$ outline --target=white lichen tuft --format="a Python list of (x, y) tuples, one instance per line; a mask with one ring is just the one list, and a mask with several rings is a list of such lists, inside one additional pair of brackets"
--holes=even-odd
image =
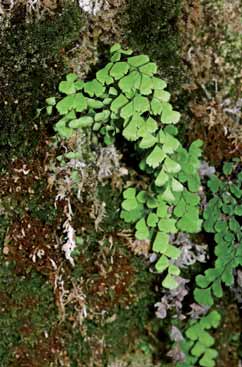
[(75, 231), (71, 224), (71, 222), (73, 214), (70, 202), (70, 200), (68, 197), (67, 201), (67, 205), (66, 205), (64, 210), (67, 218), (63, 225), (63, 231), (65, 235), (65, 241), (63, 245), (62, 246), (62, 250), (65, 254), (65, 258), (70, 262), (73, 267), (75, 266), (74, 260), (72, 256), (72, 254), (76, 247), (76, 238)]
[(72, 254), (76, 247), (75, 235), (75, 231), (73, 227), (71, 225), (68, 219), (67, 219), (63, 225), (64, 231), (66, 234), (66, 242), (63, 244), (62, 249), (63, 250), (65, 254), (65, 258), (70, 262), (73, 267), (75, 266), (74, 260), (72, 256)]
[(104, 0), (79, 0), (79, 5), (82, 10), (91, 15), (97, 15), (97, 13), (106, 8), (107, 8), (108, 3)]

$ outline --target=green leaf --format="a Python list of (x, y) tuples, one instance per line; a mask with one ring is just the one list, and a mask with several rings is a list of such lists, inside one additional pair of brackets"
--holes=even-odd
[(232, 217), (229, 221), (229, 227), (231, 231), (235, 233), (239, 233), (240, 232), (240, 228), (241, 228), (240, 224), (236, 219)]
[(73, 97), (73, 101), (72, 106), (76, 111), (77, 112), (82, 112), (87, 109), (88, 103), (87, 105), (87, 100), (82, 93), (76, 93)]
[(116, 88), (112, 87), (110, 87), (108, 93), (109, 95), (116, 96), (118, 95), (118, 92)]
[(196, 276), (196, 283), (198, 287), (203, 288), (207, 288), (209, 285), (211, 281), (205, 276), (200, 274)]
[(144, 191), (140, 191), (137, 196), (137, 200), (141, 203), (145, 203), (148, 197), (147, 193)]
[[(155, 63), (151, 62), (147, 63), (146, 65), (142, 66), (139, 68), (140, 72), (149, 76), (153, 76), (157, 71), (157, 65)], [(153, 85), (153, 80), (152, 83)]]
[(174, 192), (179, 192), (183, 191), (183, 187), (184, 188), (182, 184), (177, 180), (173, 178), (172, 179), (171, 187)]
[(165, 254), (166, 256), (171, 258), (175, 260), (181, 255), (181, 251), (180, 249), (175, 247), (176, 246), (169, 245), (165, 252)]
[(147, 225), (150, 227), (156, 227), (157, 221), (158, 223), (158, 218), (156, 214), (151, 212), (151, 214), (150, 212), (147, 218)]
[(209, 333), (205, 331), (201, 331), (203, 332), (200, 332), (199, 337), (199, 342), (200, 342), (206, 347), (210, 347), (214, 345), (215, 341), (213, 337), (211, 337)]
[(70, 120), (69, 127), (75, 129), (88, 127), (92, 125), (93, 123), (93, 118), (89, 116), (85, 116), (71, 121)]
[(190, 191), (185, 190), (182, 195), (184, 199), (187, 204), (187, 205), (194, 206), (198, 205), (200, 201), (200, 198), (198, 194), (189, 192)]
[(188, 189), (193, 192), (195, 192), (199, 191), (200, 183), (200, 179), (198, 175), (189, 175), (191, 176), (187, 176), (188, 185)]
[(123, 201), (121, 205), (122, 205), (122, 208), (128, 211), (135, 210), (138, 205), (136, 198), (135, 197), (133, 198), (129, 198)]
[(164, 90), (155, 90), (154, 94), (154, 98), (155, 98), (162, 102), (168, 102), (170, 99), (170, 95), (171, 97), (170, 93)]
[(150, 95), (152, 92), (153, 84), (152, 80), (149, 76), (143, 75), (142, 74), (141, 80), (140, 87), (139, 85), (140, 92), (141, 94), (146, 95)]
[(148, 156), (146, 159), (146, 163), (151, 167), (153, 168), (157, 168), (161, 163), (164, 160), (165, 156), (165, 155), (161, 148), (157, 145), (156, 145), (154, 149), (152, 151)]
[(113, 65), (113, 63), (108, 63), (104, 68), (100, 70), (96, 73), (96, 77), (99, 82), (104, 85), (104, 84), (111, 85), (109, 84), (113, 83), (113, 79), (109, 74), (109, 72)]
[(111, 105), (111, 107), (110, 107), (113, 112), (118, 113), (121, 108), (128, 103), (128, 99), (122, 94), (121, 94), (116, 98), (115, 98)]
[[(199, 363), (201, 367), (214, 367), (216, 366), (216, 362), (214, 360), (217, 356), (217, 352), (213, 349), (210, 350), (216, 352), (213, 354), (208, 354), (208, 350), (207, 349), (204, 355), (199, 362)], [(210, 358), (210, 355), (215, 356), (212, 358)]]
[(75, 88), (77, 91), (83, 89), (83, 88), (85, 84), (82, 80), (77, 80), (74, 84)]
[(120, 116), (126, 120), (134, 114), (133, 102), (130, 102), (124, 106), (121, 110)]
[(160, 253), (165, 253), (169, 245), (169, 235), (165, 233), (161, 232), (158, 232), (155, 238), (152, 248), (153, 251)]
[(45, 100), (48, 105), (53, 106), (56, 104), (56, 98), (55, 97), (52, 97), (48, 98)]
[(48, 107), (47, 105), (46, 111), (47, 109), (47, 114), (50, 115), (52, 114), (53, 106), (49, 105)]
[(126, 221), (124, 222), (130, 223), (134, 223), (139, 219), (144, 216), (144, 210), (143, 205), (139, 204), (138, 204), (136, 208), (129, 211), (123, 210), (121, 212), (120, 217)]
[(70, 138), (73, 134), (73, 129), (69, 128), (65, 126), (61, 127), (58, 128), (58, 133), (61, 137), (69, 139), (67, 138)]
[(141, 218), (137, 223), (135, 227), (136, 228), (136, 232), (135, 235), (138, 240), (142, 240), (149, 239), (149, 231), (144, 218)]
[(134, 111), (139, 112), (137, 113), (142, 113), (150, 110), (150, 106), (148, 98), (144, 97), (140, 95), (136, 95), (133, 100), (133, 105)]
[(207, 186), (208, 184), (208, 186), (213, 193), (217, 193), (220, 188), (222, 187), (222, 183), (221, 180), (218, 179), (216, 175), (212, 175), (209, 180)]
[(168, 181), (169, 177), (167, 174), (167, 172), (166, 174), (163, 167), (156, 178), (155, 182), (156, 186), (161, 187)]
[(144, 119), (138, 114), (134, 114), (132, 118), (122, 133), (125, 138), (130, 141), (134, 141), (138, 139), (139, 138), (138, 133), (140, 124), (141, 126), (144, 122)]
[(119, 43), (115, 43), (110, 49), (110, 52), (111, 54), (117, 51), (120, 51), (121, 49), (121, 45)]
[(78, 77), (75, 73), (69, 73), (66, 77), (67, 81), (72, 82), (76, 81)]
[(155, 137), (151, 134), (147, 132), (145, 136), (144, 136), (139, 144), (139, 147), (142, 149), (147, 149), (151, 147), (155, 144), (157, 143), (157, 138)]
[(197, 357), (199, 357), (205, 352), (206, 348), (206, 346), (201, 343), (199, 342), (201, 341), (197, 341), (191, 351), (191, 354)]
[(146, 204), (147, 204), (148, 208), (151, 208), (152, 209), (157, 207), (158, 206), (158, 202), (156, 198), (154, 197), (148, 197)]
[(227, 162), (225, 163), (224, 163), (223, 167), (223, 171), (224, 175), (228, 176), (229, 175), (232, 173), (233, 169), (233, 163), (231, 162)]
[(100, 121), (104, 122), (107, 121), (110, 115), (110, 111), (108, 110), (102, 110), (104, 111), (95, 114), (94, 119), (96, 122), (100, 122)]
[(101, 102), (101, 101), (89, 98), (86, 99), (88, 107), (92, 109), (98, 109), (103, 108), (103, 102)]
[(160, 80), (162, 79), (156, 77), (152, 77), (153, 84), (153, 88), (156, 89), (161, 90), (165, 88), (166, 88), (167, 84), (164, 80)]
[(175, 219), (165, 218), (161, 218), (158, 224), (160, 231), (167, 233), (176, 233), (177, 231), (176, 225), (176, 221)]
[(163, 148), (162, 146), (163, 151), (167, 154), (171, 154), (175, 152), (178, 148), (180, 146), (180, 142), (174, 137), (171, 135), (165, 132), (163, 136), (160, 136), (160, 142), (163, 143)]
[(216, 297), (221, 298), (223, 296), (223, 292), (221, 284), (221, 280), (220, 279), (216, 280), (212, 285), (212, 288), (213, 292)]
[(185, 214), (186, 210), (186, 203), (184, 199), (182, 197), (178, 202), (173, 212), (175, 216), (180, 217), (181, 217)]
[(140, 85), (141, 81), (141, 77), (137, 70), (133, 71), (126, 76), (121, 79), (120, 80), (118, 84), (120, 88), (123, 92), (127, 92), (133, 89), (134, 90), (138, 89)]
[(229, 266), (226, 267), (222, 275), (222, 279), (224, 283), (228, 286), (232, 286), (234, 283), (233, 269), (233, 265), (231, 263), (231, 267)]
[(198, 217), (198, 210), (197, 208), (193, 208), (196, 209), (192, 211), (190, 207), (187, 212), (186, 211), (184, 215), (177, 223), (177, 228), (181, 230), (182, 231), (189, 233), (197, 233), (201, 230), (201, 226), (202, 222)]
[(110, 61), (114, 63), (118, 61), (120, 61), (121, 57), (121, 52), (117, 51), (118, 52), (113, 53), (110, 59)]
[(162, 104), (158, 99), (154, 98), (151, 101), (151, 109), (153, 114), (156, 115), (160, 115), (162, 110)]
[(212, 328), (210, 327), (217, 328), (219, 325), (221, 320), (221, 316), (219, 312), (215, 310), (211, 312), (206, 316), (206, 317), (208, 324), (205, 328)]
[(168, 214), (167, 211), (168, 211), (168, 207), (164, 201), (159, 201), (158, 203), (157, 212), (158, 213), (156, 213), (159, 218), (166, 218)]
[(168, 273), (172, 275), (179, 276), (180, 274), (180, 270), (176, 265), (172, 264), (170, 264), (168, 269)]
[(163, 199), (169, 203), (173, 203), (175, 201), (175, 197), (172, 192), (169, 186), (167, 186), (167, 187), (163, 193), (162, 196)]
[(186, 330), (185, 335), (190, 339), (194, 341), (198, 340), (199, 339), (199, 335), (201, 330), (199, 323), (195, 323), (195, 324), (191, 326)]
[(98, 97), (102, 96), (104, 94), (105, 90), (105, 88), (98, 80), (94, 79), (95, 80), (90, 81), (86, 83), (85, 82), (84, 90), (89, 96), (94, 97), (94, 95)]
[[(65, 153), (65, 157), (69, 159), (79, 159), (81, 158), (81, 154), (80, 152), (76, 152), (70, 151), (72, 152)], [(75, 175), (76, 177), (76, 174), (78, 175), (78, 172), (75, 171), (74, 177)], [(77, 176), (78, 177), (80, 176)]]
[(157, 129), (158, 128), (157, 123), (153, 118), (149, 117), (148, 118), (140, 127), (139, 130), (139, 135), (143, 137), (146, 137), (146, 134), (150, 133), (154, 133)]
[(163, 281), (162, 283), (163, 287), (170, 289), (173, 289), (177, 288), (178, 284), (174, 277), (171, 274), (167, 274), (167, 275)]
[(134, 198), (136, 195), (136, 188), (131, 188), (133, 187), (127, 189), (123, 192), (123, 196), (125, 199)]
[(164, 256), (161, 256), (159, 260), (157, 262), (155, 266), (156, 270), (160, 273), (162, 273), (167, 267), (168, 269), (169, 263), (169, 261), (167, 257), (163, 255)]
[(128, 72), (130, 67), (128, 63), (124, 62), (116, 62), (112, 67), (110, 71), (110, 75), (115, 79), (118, 80), (122, 78)]
[(210, 288), (204, 289), (200, 289), (196, 288), (194, 291), (194, 297), (197, 303), (199, 303), (201, 305), (208, 306), (212, 306), (214, 302), (212, 297), (211, 294), (211, 290)]
[(75, 94), (76, 90), (74, 83), (71, 81), (62, 81), (61, 83), (60, 81), (59, 87), (59, 91), (67, 95)]
[(178, 173), (181, 169), (181, 168), (180, 164), (171, 159), (172, 158), (166, 157), (164, 164), (164, 168), (166, 172), (171, 173)]
[(72, 95), (70, 95), (65, 97), (57, 103), (56, 107), (58, 112), (63, 115), (69, 113), (67, 112), (73, 108), (74, 96)]
[(146, 55), (139, 55), (137, 56), (129, 57), (127, 60), (130, 65), (134, 67), (138, 67), (143, 65), (149, 62), (149, 57)]
[(240, 190), (240, 189), (236, 184), (230, 183), (229, 188), (230, 192), (237, 198), (241, 198), (242, 194), (242, 190)]
[(167, 124), (175, 124), (179, 122), (180, 118), (180, 113), (176, 111), (173, 111), (168, 103), (166, 103), (163, 108), (161, 116), (161, 119), (162, 123)]
[(235, 215), (242, 216), (242, 205), (238, 205), (238, 207), (237, 205), (234, 211)]

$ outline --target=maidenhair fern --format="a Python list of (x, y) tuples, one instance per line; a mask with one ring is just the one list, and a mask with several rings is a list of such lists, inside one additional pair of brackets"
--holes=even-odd
[(242, 214), (242, 172), (235, 174), (237, 162), (224, 163), (223, 170), (224, 175), (221, 179), (213, 174), (208, 182), (208, 186), (212, 193), (212, 197), (209, 201), (206, 209), (204, 213), (204, 230), (210, 233), (214, 233), (214, 237), (216, 245), (215, 250), (216, 260), (213, 268), (206, 270), (204, 275), (198, 275), (196, 278), (196, 288), (194, 294), (196, 301), (201, 304), (211, 306), (214, 302), (215, 297), (221, 298), (223, 294), (222, 284), (230, 286), (234, 283), (234, 269), (242, 265), (242, 248), (241, 244), (242, 240), (241, 220)]
[(54, 98), (47, 99), (47, 112), (51, 114), (54, 104), (62, 117), (55, 125), (55, 129), (61, 138), (69, 138), (78, 130), (89, 127), (94, 133), (102, 135), (105, 144), (113, 144), (117, 133), (121, 133), (125, 139), (134, 143), (136, 150), (143, 154), (143, 158), (140, 163), (140, 168), (150, 174), (151, 182), (147, 191), (130, 188), (124, 191), (121, 216), (126, 222), (135, 223), (136, 238), (140, 240), (150, 240), (153, 244), (153, 250), (161, 255), (155, 267), (158, 272), (167, 272), (162, 284), (167, 288), (176, 288), (177, 284), (175, 278), (181, 272), (174, 262), (180, 256), (180, 249), (171, 244), (169, 239), (170, 235), (180, 231), (191, 233), (199, 232), (202, 223), (199, 217), (199, 198), (198, 193), (200, 182), (198, 173), (201, 141), (194, 142), (188, 150), (184, 149), (176, 136), (178, 131), (175, 126), (180, 118), (180, 113), (174, 110), (169, 102), (170, 94), (165, 90), (166, 82), (155, 76), (157, 69), (156, 63), (150, 62), (148, 55), (131, 56), (133, 50), (124, 50), (116, 43), (111, 49), (110, 63), (96, 73), (96, 79), (86, 82), (78, 80), (76, 74), (68, 74), (66, 80), (60, 83), (59, 91), (67, 95), (57, 103)]
[(193, 367), (199, 364), (202, 367), (215, 367), (215, 360), (218, 356), (218, 352), (213, 348), (215, 341), (213, 337), (209, 334), (208, 330), (218, 327), (220, 322), (221, 316), (217, 311), (213, 311), (208, 314), (197, 321), (193, 320), (188, 327), (185, 332), (186, 339), (181, 342), (181, 348), (184, 353), (186, 357), (185, 362), (179, 363), (178, 362), (177, 367)]
[[(117, 134), (122, 135), (125, 140), (133, 143), (137, 155), (141, 158), (139, 167), (150, 179), (147, 189), (140, 189), (136, 187), (129, 187), (124, 190), (121, 214), (121, 218), (135, 226), (135, 236), (137, 240), (150, 240), (153, 250), (159, 257), (155, 266), (157, 271), (164, 274), (162, 285), (166, 288), (174, 290), (177, 286), (177, 278), (181, 272), (176, 261), (182, 251), (171, 240), (177, 232), (196, 233), (201, 230), (202, 221), (199, 217), (200, 197), (198, 193), (200, 188), (199, 168), (202, 142), (198, 140), (192, 143), (188, 150), (184, 148), (177, 137), (178, 132), (175, 125), (179, 122), (180, 114), (171, 107), (169, 94), (165, 89), (167, 83), (156, 76), (157, 67), (146, 55), (132, 56), (132, 50), (124, 50), (117, 44), (111, 48), (110, 62), (96, 73), (96, 78), (86, 82), (79, 80), (75, 74), (70, 74), (59, 84), (59, 91), (65, 95), (60, 101), (53, 97), (47, 99), (47, 113), (51, 114), (55, 107), (61, 116), (54, 128), (61, 141), (82, 133), (92, 135), (94, 141), (101, 138), (106, 145), (115, 143)], [(230, 286), (233, 282), (233, 270), (242, 264), (242, 250), (241, 246), (242, 234), (239, 221), (242, 214), (242, 172), (233, 173), (238, 167), (236, 162), (224, 164), (224, 177), (211, 176), (208, 182), (211, 196), (204, 213), (204, 228), (206, 232), (214, 233), (216, 261), (213, 268), (206, 270), (204, 274), (196, 276), (195, 300), (199, 305), (212, 306), (215, 298), (223, 295), (223, 284)], [(181, 347), (186, 356), (186, 361), (178, 365), (182, 367), (191, 367), (197, 365), (208, 367), (214, 367), (217, 353), (213, 348), (214, 339), (207, 331), (218, 326), (220, 317), (217, 311), (212, 311), (198, 320), (190, 322), (185, 332), (186, 339), (182, 343)], [(68, 151), (58, 158), (63, 161), (80, 159), (80, 151), (71, 143)], [(73, 174), (78, 181), (78, 172), (73, 165)]]
[[(220, 178), (215, 175), (211, 176), (208, 182), (208, 187), (210, 190), (211, 197), (207, 204), (204, 214), (204, 230), (209, 233), (214, 233), (215, 247), (214, 251), (216, 258), (214, 267), (206, 270), (204, 274), (196, 276), (196, 287), (194, 291), (194, 298), (199, 305), (211, 307), (214, 303), (215, 299), (223, 296), (223, 285), (232, 286), (234, 282), (234, 271), (237, 267), (242, 265), (242, 248), (241, 244), (242, 240), (241, 220), (242, 214), (242, 177), (241, 164), (238, 159), (232, 162), (228, 162), (223, 165), (223, 174)], [(221, 317), (217, 311), (213, 311), (198, 321), (193, 321), (191, 326), (185, 332), (186, 340), (181, 344), (181, 348), (185, 354), (186, 358), (184, 363), (178, 364), (179, 367), (192, 367), (198, 364), (203, 367), (214, 367), (217, 355), (217, 351), (212, 348), (214, 344), (214, 340), (205, 329), (218, 326)]]

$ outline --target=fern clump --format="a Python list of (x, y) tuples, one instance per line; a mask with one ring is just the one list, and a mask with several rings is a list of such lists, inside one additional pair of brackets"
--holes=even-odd
[(186, 339), (181, 342), (181, 347), (186, 357), (184, 363), (178, 363), (176, 367), (194, 367), (198, 362), (200, 366), (205, 367), (215, 367), (215, 360), (218, 356), (218, 352), (213, 348), (215, 341), (213, 337), (207, 331), (213, 328), (217, 328), (220, 322), (221, 316), (217, 311), (213, 311), (208, 314), (197, 321), (193, 320), (188, 327), (185, 332)]
[[(242, 265), (242, 248), (241, 244), (242, 238), (241, 222), (242, 210), (242, 179), (241, 164), (238, 159), (231, 162), (226, 162), (223, 166), (223, 173), (220, 177), (214, 174), (209, 179), (207, 185), (210, 192), (210, 199), (207, 204), (203, 214), (204, 221), (203, 225), (205, 232), (214, 234), (215, 247), (214, 251), (216, 259), (213, 267), (206, 270), (204, 275), (197, 275), (195, 281), (194, 297), (197, 304), (205, 307), (204, 310), (214, 305), (215, 299), (223, 297), (223, 285), (231, 287), (234, 282), (235, 269)], [(215, 328), (219, 325), (220, 315), (217, 311), (213, 311), (197, 321), (193, 320), (188, 328), (185, 332), (185, 341), (180, 345), (185, 357), (185, 362), (179, 364), (179, 367), (191, 367), (198, 364), (203, 367), (213, 367), (218, 353), (212, 347), (214, 344), (214, 338), (207, 332), (211, 327)]]
[[(180, 249), (170, 243), (170, 235), (181, 231), (189, 233), (200, 232), (201, 224), (199, 217), (199, 197), (198, 193), (200, 185), (198, 170), (200, 163), (199, 159), (201, 152), (201, 141), (195, 141), (188, 150), (184, 149), (177, 137), (178, 129), (174, 126), (179, 122), (180, 113), (174, 110), (170, 102), (170, 94), (165, 89), (167, 83), (156, 76), (157, 68), (156, 64), (150, 61), (147, 55), (132, 56), (132, 50), (123, 50), (119, 44), (115, 44), (111, 49), (110, 62), (102, 69), (97, 72), (95, 79), (85, 82), (79, 80), (75, 74), (68, 74), (66, 80), (60, 83), (58, 90), (66, 96), (56, 103), (56, 98), (47, 98), (47, 113), (51, 113), (54, 106), (62, 117), (55, 125), (55, 130), (61, 138), (67, 139), (84, 129), (89, 128), (93, 135), (102, 136), (105, 144), (111, 144), (115, 142), (116, 135), (121, 133), (124, 139), (134, 143), (135, 149), (142, 157), (140, 168), (150, 176), (150, 185), (146, 191), (130, 187), (124, 191), (121, 216), (126, 222), (135, 223), (136, 235), (137, 240), (150, 240), (153, 245), (153, 251), (161, 255), (156, 265), (156, 270), (161, 273), (166, 271), (166, 275), (162, 283), (164, 287), (172, 289), (177, 287), (176, 277), (181, 272), (174, 262), (180, 256)], [(75, 152), (67, 153), (75, 158)]]
[(223, 167), (223, 177), (219, 178), (213, 174), (208, 182), (208, 186), (211, 192), (212, 196), (208, 203), (204, 213), (204, 230), (209, 233), (214, 233), (214, 238), (216, 245), (214, 250), (216, 257), (214, 267), (205, 271), (204, 275), (198, 275), (196, 278), (196, 288), (194, 292), (195, 300), (200, 304), (209, 306), (213, 305), (215, 297), (219, 298), (223, 296), (223, 285), (232, 286), (234, 281), (234, 271), (238, 266), (242, 265), (242, 248), (241, 244), (242, 238), (241, 222), (242, 210), (242, 172), (236, 174), (236, 170), (240, 167), (238, 162), (226, 162)]

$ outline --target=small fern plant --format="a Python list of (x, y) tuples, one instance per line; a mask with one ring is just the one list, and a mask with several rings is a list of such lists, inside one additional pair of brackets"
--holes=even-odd
[(232, 286), (234, 282), (234, 271), (237, 267), (242, 265), (242, 231), (241, 227), (242, 207), (242, 172), (237, 172), (241, 167), (241, 163), (236, 161), (225, 163), (223, 167), (223, 177), (219, 178), (214, 174), (207, 183), (212, 195), (204, 212), (204, 230), (209, 233), (214, 233), (214, 238), (216, 246), (214, 250), (216, 258), (214, 267), (205, 271), (204, 275), (198, 275), (196, 278), (196, 288), (194, 292), (195, 300), (202, 305), (212, 306), (215, 298), (219, 298), (223, 296), (223, 284), (227, 286)]
[(188, 327), (185, 332), (185, 340), (181, 342), (181, 348), (185, 355), (186, 356), (185, 361), (177, 364), (177, 367), (193, 367), (198, 365), (202, 367), (215, 367), (215, 361), (219, 353), (214, 349), (215, 339), (210, 335), (208, 331), (213, 328), (218, 328), (221, 318), (220, 314), (214, 310), (201, 318), (201, 319), (197, 321), (193, 320)]
[[(210, 192), (210, 197), (203, 215), (204, 219), (204, 230), (208, 233), (214, 233), (215, 247), (214, 251), (216, 258), (213, 268), (207, 269), (204, 274), (196, 276), (196, 286), (194, 292), (194, 298), (199, 305), (209, 307), (213, 306), (216, 298), (221, 298), (223, 295), (223, 285), (232, 286), (234, 282), (234, 270), (238, 267), (242, 265), (242, 232), (241, 228), (242, 206), (242, 177), (241, 162), (237, 160), (223, 164), (223, 173), (220, 178), (215, 175), (211, 176), (207, 185)], [(216, 328), (219, 324), (221, 317), (218, 311), (212, 311), (198, 321), (193, 320), (185, 332), (186, 339), (181, 344), (181, 348), (185, 355), (185, 362), (177, 365), (180, 367), (191, 367), (198, 364), (203, 367), (214, 367), (216, 358), (218, 354), (213, 347), (214, 343), (214, 339), (206, 330)]]
[[(199, 168), (202, 142), (198, 140), (192, 143), (188, 151), (183, 147), (177, 137), (178, 130), (175, 125), (179, 122), (180, 113), (174, 110), (170, 102), (170, 95), (165, 89), (167, 83), (156, 76), (157, 70), (156, 64), (150, 61), (147, 55), (132, 56), (132, 50), (123, 50), (119, 44), (115, 44), (110, 51), (110, 62), (103, 68), (96, 73), (96, 78), (86, 82), (79, 80), (75, 74), (70, 74), (59, 84), (59, 91), (65, 95), (58, 103), (54, 97), (47, 99), (47, 113), (51, 115), (54, 105), (62, 118), (54, 126), (57, 135), (62, 139), (68, 139), (81, 130), (89, 129), (94, 135), (103, 137), (104, 144), (113, 144), (117, 134), (121, 134), (125, 140), (133, 143), (136, 150), (142, 158), (138, 167), (150, 176), (150, 183), (147, 190), (139, 190), (135, 187), (128, 187), (123, 193), (121, 216), (126, 222), (134, 224), (136, 231), (135, 235), (138, 240), (151, 240), (153, 251), (160, 255), (156, 265), (156, 270), (161, 273), (166, 272), (162, 283), (164, 287), (172, 289), (177, 287), (176, 277), (181, 271), (174, 263), (182, 251), (170, 242), (170, 235), (181, 231), (189, 233), (195, 233), (200, 231), (202, 221), (199, 217), (199, 194), (200, 181), (198, 172)], [(65, 153), (67, 157), (75, 157), (76, 151)]]

